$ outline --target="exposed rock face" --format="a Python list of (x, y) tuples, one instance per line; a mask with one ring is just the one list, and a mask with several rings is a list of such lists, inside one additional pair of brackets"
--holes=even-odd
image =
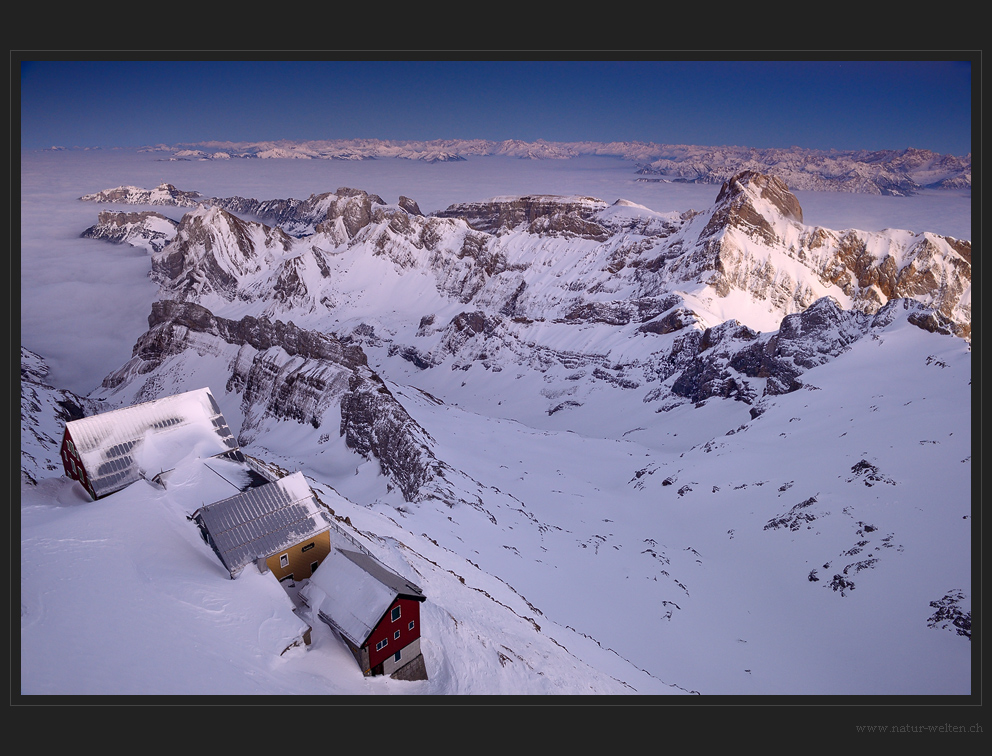
[[(701, 240), (709, 237), (729, 226), (737, 228), (771, 245), (780, 243), (781, 239), (777, 236), (767, 215), (777, 215), (801, 224), (803, 220), (802, 211), (798, 201), (784, 182), (777, 178), (752, 171), (745, 171), (734, 176), (723, 184), (716, 200), (716, 208), (700, 236)], [(757, 206), (762, 201), (767, 202), (773, 212), (763, 211)]]
[(675, 342), (670, 354), (658, 369), (658, 377), (667, 382), (665, 387), (653, 390), (644, 399), (649, 402), (678, 396), (697, 404), (711, 397), (730, 398), (758, 407), (752, 413), (759, 413), (762, 397), (784, 394), (803, 388), (802, 375), (809, 370), (832, 360), (850, 348), (851, 344), (891, 323), (900, 312), (908, 312), (908, 321), (924, 329), (950, 334), (949, 329), (941, 330), (939, 315), (916, 302), (906, 299), (892, 300), (874, 315), (841, 309), (835, 300), (823, 297), (803, 312), (786, 316), (777, 332), (760, 334), (732, 320), (702, 332), (690, 330)]
[(291, 421), (323, 429), (329, 422), (344, 436), (349, 447), (368, 457), (375, 456), (409, 502), (432, 495), (434, 478), (442, 468), (430, 448), (431, 440), (368, 366), (362, 348), (342, 342), (331, 335), (250, 316), (236, 321), (219, 317), (194, 302), (156, 301), (149, 317), (149, 330), (136, 342), (131, 360), (104, 380), (104, 388), (113, 389), (148, 378), (135, 393), (135, 401), (156, 398), (161, 388), (161, 374), (190, 352), (227, 359), (230, 373), (225, 389), (240, 395), (244, 418), (238, 440), (244, 446), (256, 440), (268, 421)]
[[(632, 322), (645, 323), (642, 332), (668, 333), (660, 323), (649, 326), (646, 322), (671, 309), (682, 302), (681, 296), (672, 294), (664, 297), (642, 297), (635, 300), (623, 300), (607, 302), (593, 302), (577, 306), (565, 314), (563, 321), (579, 323), (598, 322), (614, 325), (625, 325)], [(669, 326), (673, 325), (676, 317), (669, 317), (667, 322)]]
[(288, 251), (291, 246), (291, 238), (280, 229), (244, 220), (223, 209), (202, 206), (182, 217), (173, 242), (152, 258), (152, 277), (169, 290), (174, 298), (193, 299), (207, 293), (215, 293), (229, 302), (235, 298), (241, 278), (257, 273)]
[(414, 200), (402, 195), (398, 199), (399, 206), (408, 213), (412, 215), (422, 216), (423, 214), (419, 207), (418, 203)]
[(430, 437), (409, 415), (379, 378), (373, 374), (356, 374), (352, 376), (347, 394), (342, 397), (340, 432), (349, 447), (354, 449), (367, 458), (374, 457), (379, 460), (383, 472), (395, 480), (407, 501), (418, 501), (424, 497), (428, 486), (443, 468), (429, 447)]
[(306, 200), (290, 199), (259, 200), (251, 198), (237, 197), (209, 200), (211, 204), (240, 215), (252, 216), (263, 222), (280, 228), (292, 236), (303, 236), (312, 234), (316, 224), (326, 219), (327, 207), (333, 194), (327, 193), (318, 195), (312, 195)]
[(457, 204), (437, 213), (437, 217), (464, 219), (473, 229), (492, 234), (526, 224), (529, 233), (540, 234), (575, 236), (603, 241), (608, 237), (608, 232), (593, 219), (594, 214), (607, 206), (603, 201), (587, 197), (572, 198), (542, 195), (497, 199), (486, 202)]
[(343, 228), (347, 239), (353, 239), (360, 231), (371, 223), (373, 218), (373, 205), (386, 205), (384, 201), (376, 195), (367, 193), (361, 190), (340, 188), (336, 193), (328, 208), (326, 219), (315, 227), (315, 231), (333, 234), (335, 229)]
[(113, 212), (105, 211), (99, 213), (98, 222), (80, 234), (85, 238), (100, 239), (116, 243), (124, 243), (137, 247), (143, 247), (152, 252), (158, 252), (174, 238), (178, 223), (156, 212)]

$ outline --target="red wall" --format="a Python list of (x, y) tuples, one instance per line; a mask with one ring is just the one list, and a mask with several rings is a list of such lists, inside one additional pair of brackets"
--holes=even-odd
[[(81, 459), (75, 449), (74, 443), (72, 446), (73, 451), (70, 451), (70, 446), (71, 438), (67, 428), (64, 432), (61, 450), (61, 454), (65, 472), (67, 476), (79, 481), (90, 493), (95, 499), (95, 495), (90, 485), (84, 468)], [(75, 471), (70, 460), (75, 462)]]
[[(412, 599), (397, 598), (368, 638), (366, 645), (369, 651), (369, 658), (370, 668), (374, 668), (410, 643), (420, 637), (420, 602)], [(394, 606), (400, 606), (401, 614), (399, 620), (391, 621), (390, 616)], [(384, 638), (389, 640), (387, 644), (381, 651), (376, 651), (376, 644)], [(400, 638), (394, 639), (395, 631), (400, 631)], [(415, 622), (412, 630), (408, 629), (410, 621)]]

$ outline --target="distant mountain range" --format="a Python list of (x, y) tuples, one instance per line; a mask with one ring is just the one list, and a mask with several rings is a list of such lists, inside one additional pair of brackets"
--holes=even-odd
[(239, 142), (205, 142), (172, 146), (159, 145), (145, 150), (169, 153), (170, 160), (275, 159), (310, 159), (361, 160), (391, 157), (432, 162), (458, 161), (481, 156), (502, 156), (538, 160), (563, 160), (585, 155), (611, 156), (634, 163), (642, 180), (721, 184), (742, 169), (774, 174), (796, 190), (848, 192), (888, 195), (910, 195), (923, 189), (971, 190), (971, 156), (944, 155), (924, 149), (824, 151), (795, 147), (762, 149), (737, 146), (674, 145), (639, 142), (577, 142), (462, 140), (403, 141), (370, 139), (343, 140)]

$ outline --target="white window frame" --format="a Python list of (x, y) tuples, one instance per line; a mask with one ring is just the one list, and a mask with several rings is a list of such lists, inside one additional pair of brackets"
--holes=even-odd
[(377, 643), (376, 647), (376, 651), (380, 651), (388, 645), (388, 639), (385, 638), (383, 639)]
[(289, 555), (290, 554), (286, 553), (279, 556), (279, 562), (280, 568), (284, 568), (289, 566)]
[(401, 606), (395, 606), (391, 611), (391, 622), (394, 622), (400, 619), (401, 615)]
[(408, 625), (408, 630), (413, 630), (415, 626), (415, 622), (412, 620), (411, 620)]

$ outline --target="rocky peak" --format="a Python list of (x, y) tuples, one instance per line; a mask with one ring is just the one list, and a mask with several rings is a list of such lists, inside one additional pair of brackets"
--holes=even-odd
[(414, 200), (408, 197), (401, 195), (398, 200), (399, 206), (411, 215), (422, 216), (423, 214), (419, 207), (418, 203)]
[(152, 275), (164, 288), (180, 298), (198, 296), (208, 291), (213, 291), (230, 301), (234, 297), (240, 280), (243, 276), (259, 271), (265, 262), (266, 250), (271, 247), (283, 254), (292, 247), (292, 238), (279, 229), (242, 219), (220, 207), (202, 205), (182, 216), (173, 242), (152, 257)]
[(373, 219), (373, 205), (386, 205), (385, 201), (380, 197), (361, 190), (344, 187), (337, 189), (333, 198), (329, 203), (325, 220), (316, 226), (316, 231), (333, 233), (340, 222), (349, 239), (353, 239), (360, 231), (371, 223)]
[(802, 209), (797, 199), (789, 190), (786, 184), (776, 177), (752, 171), (744, 171), (735, 175), (723, 184), (717, 197), (711, 218), (700, 236), (700, 240), (713, 236), (725, 228), (734, 227), (752, 237), (769, 244), (776, 244), (781, 240), (775, 229), (783, 219), (801, 224), (803, 220)]

